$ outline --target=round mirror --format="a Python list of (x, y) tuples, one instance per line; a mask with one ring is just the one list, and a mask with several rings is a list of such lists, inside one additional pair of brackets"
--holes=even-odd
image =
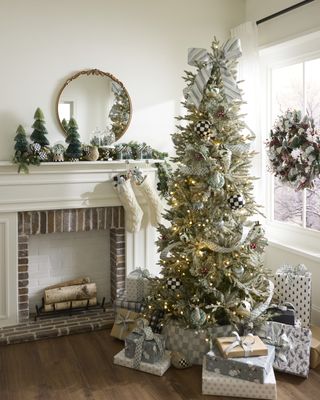
[(120, 81), (110, 74), (96, 69), (92, 69), (79, 72), (67, 80), (60, 91), (58, 96), (57, 107), (57, 114), (59, 122), (64, 134), (67, 132), (69, 119), (73, 117), (77, 122), (82, 142), (94, 144), (102, 146), (111, 144), (122, 136), (128, 128), (131, 118), (132, 109), (129, 95), (125, 87)]

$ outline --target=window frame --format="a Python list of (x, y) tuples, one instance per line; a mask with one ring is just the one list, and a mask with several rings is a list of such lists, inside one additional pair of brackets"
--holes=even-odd
[[(303, 216), (302, 226), (291, 224), (290, 222), (278, 221), (274, 219), (274, 176), (268, 172), (268, 161), (265, 144), (274, 121), (272, 121), (272, 73), (273, 69), (284, 67), (299, 63), (303, 63), (320, 58), (320, 31), (318, 31), (286, 42), (259, 49), (260, 61), (261, 91), (262, 95), (261, 108), (261, 163), (262, 179), (261, 186), (265, 200), (264, 211), (266, 218), (266, 233), (267, 237), (270, 242), (279, 246), (297, 250), (304, 254), (307, 253), (315, 257), (320, 257), (320, 231), (306, 227), (306, 190), (303, 194)], [(303, 64), (303, 86), (305, 95), (305, 65)]]

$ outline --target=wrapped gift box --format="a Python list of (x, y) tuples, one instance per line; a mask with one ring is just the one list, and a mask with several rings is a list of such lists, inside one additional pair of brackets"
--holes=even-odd
[(264, 399), (277, 400), (277, 395), (276, 382), (274, 372), (272, 367), (263, 384), (248, 381), (226, 376), (216, 373), (207, 370), (206, 359), (205, 357), (204, 360), (202, 370), (202, 394), (207, 395), (238, 397), (260, 399)]
[(293, 326), (276, 322), (266, 321), (257, 333), (265, 342), (275, 346), (275, 360), (273, 365), (274, 369), (291, 374), (307, 377), (309, 370), (311, 338), (311, 333), (310, 329), (301, 327)]
[(141, 359), (139, 355), (139, 359), (143, 362), (150, 363), (155, 363), (161, 359), (164, 353), (165, 349), (165, 339), (163, 335), (157, 334), (153, 334), (148, 338), (148, 334), (145, 335), (143, 331), (137, 331), (135, 330), (126, 337), (125, 342), (125, 356), (128, 358), (133, 359), (137, 357), (137, 353), (139, 350), (139, 342), (142, 342), (141, 349)]
[(139, 313), (143, 311), (143, 307), (141, 302), (129, 301), (126, 298), (126, 294), (125, 294), (114, 301), (114, 306), (116, 309), (119, 308), (126, 309)]
[(275, 276), (275, 285), (274, 294), (278, 299), (279, 303), (283, 303), (288, 302), (292, 303), (295, 308), (296, 314), (296, 318), (300, 319), (302, 327), (309, 328), (310, 324), (311, 300), (311, 274), (304, 265), (300, 264), (296, 266), (285, 265), (277, 270)]
[(209, 350), (209, 342), (208, 337), (213, 340), (218, 337), (225, 336), (231, 334), (234, 329), (231, 325), (217, 326), (210, 328), (206, 331), (193, 329), (186, 329), (177, 322), (172, 321), (163, 327), (163, 333), (166, 339), (166, 349), (186, 354), (191, 364), (202, 365), (203, 357)]
[(129, 310), (123, 309), (119, 308), (121, 309), (117, 309), (116, 314), (115, 321), (112, 329), (110, 335), (121, 340), (125, 340), (125, 339), (128, 335), (136, 326), (137, 320), (140, 316), (138, 313)]
[(142, 361), (138, 367), (134, 368), (134, 363), (133, 359), (127, 358), (125, 355), (125, 349), (124, 349), (114, 356), (114, 364), (130, 368), (132, 368), (148, 373), (159, 376), (161, 376), (167, 371), (170, 366), (170, 352), (166, 351), (161, 359), (157, 362), (153, 364), (143, 362)]
[[(216, 339), (216, 343), (222, 355), (226, 358), (248, 357), (259, 356), (265, 356), (268, 354), (268, 350), (266, 346), (261, 339), (257, 336), (248, 336), (246, 337), (233, 336), (229, 337), (220, 337)], [(242, 345), (239, 344), (242, 343)]]
[(267, 344), (268, 356), (248, 357), (225, 359), (221, 354), (217, 346), (214, 346), (212, 350), (206, 354), (206, 362), (207, 370), (227, 376), (258, 383), (263, 383), (265, 382), (274, 362), (275, 354), (275, 347)]
[(314, 326), (312, 326), (311, 329), (312, 333), (312, 337), (310, 353), (310, 367), (312, 368), (316, 368), (320, 363), (320, 327)]
[(149, 289), (149, 282), (148, 278), (149, 276), (149, 271), (145, 269), (143, 270), (139, 268), (134, 270), (127, 276), (126, 281), (126, 300), (131, 301), (137, 302), (141, 302), (148, 293)]
[(268, 320), (282, 323), (291, 325), (295, 325), (295, 310), (293, 305), (289, 303), (287, 303), (283, 305), (273, 305), (267, 309), (268, 319)]

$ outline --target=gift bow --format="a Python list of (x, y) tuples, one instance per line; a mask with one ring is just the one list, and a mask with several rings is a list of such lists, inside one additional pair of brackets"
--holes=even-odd
[(148, 270), (149, 269), (145, 269), (137, 268), (138, 269), (134, 269), (131, 273), (130, 271), (130, 277), (139, 278), (147, 278), (151, 275), (150, 274)]
[(135, 351), (133, 365), (134, 368), (139, 368), (141, 362), (142, 356), (143, 344), (145, 340), (150, 341), (154, 340), (159, 351), (159, 352), (163, 352), (163, 346), (159, 336), (155, 335), (152, 330), (150, 326), (148, 326), (148, 322), (146, 319), (140, 318), (142, 319), (137, 320), (137, 326), (132, 332), (137, 334), (140, 335), (140, 336), (136, 342), (136, 346)]
[(188, 51), (188, 65), (195, 66), (202, 65), (192, 85), (184, 90), (185, 97), (193, 103), (198, 108), (202, 99), (204, 89), (211, 75), (211, 71), (215, 62), (219, 66), (225, 94), (228, 101), (235, 99), (241, 99), (241, 93), (234, 78), (228, 69), (227, 62), (233, 59), (237, 59), (242, 55), (240, 43), (240, 40), (236, 38), (231, 38), (222, 47), (222, 55), (220, 59), (213, 61), (206, 49), (200, 48), (190, 48)]
[(299, 264), (295, 266), (289, 265), (285, 265), (279, 268), (276, 272), (278, 274), (284, 274), (286, 282), (290, 284), (293, 282), (295, 276), (306, 276), (311, 273), (309, 273), (306, 266), (303, 264)]
[(135, 319), (130, 318), (131, 311), (128, 311), (126, 315), (122, 315), (121, 313), (117, 314), (116, 321), (115, 319), (115, 324), (119, 325), (123, 325), (121, 327), (120, 337), (122, 338), (125, 331), (126, 333), (129, 329), (128, 324), (136, 322), (135, 321)]
[(275, 346), (276, 355), (278, 359), (285, 363), (287, 363), (287, 359), (286, 355), (287, 351), (292, 349), (292, 343), (287, 335), (282, 328), (281, 325), (273, 324), (275, 323), (271, 323), (267, 325), (270, 327), (270, 331), (268, 331), (268, 336), (265, 337), (265, 342), (274, 346)]
[(251, 352), (253, 351), (252, 346), (255, 342), (255, 338), (252, 334), (248, 334), (248, 335), (244, 337), (240, 337), (238, 333), (234, 330), (231, 335), (235, 336), (234, 340), (232, 342), (225, 350), (226, 356), (233, 349), (238, 346), (242, 347), (244, 351), (245, 352), (244, 357), (249, 357)]
[(288, 310), (295, 311), (295, 308), (293, 304), (289, 302), (285, 302), (282, 304), (278, 304), (280, 305), (274, 304), (270, 305), (269, 308), (270, 309), (277, 309), (284, 312), (285, 311), (290, 311)]

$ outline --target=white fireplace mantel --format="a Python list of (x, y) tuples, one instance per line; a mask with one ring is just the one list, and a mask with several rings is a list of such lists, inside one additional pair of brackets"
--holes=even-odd
[[(105, 207), (121, 205), (116, 192), (113, 187), (113, 177), (119, 174), (124, 173), (136, 166), (142, 169), (155, 183), (156, 169), (150, 164), (159, 161), (151, 159), (150, 163), (144, 160), (128, 160), (130, 161), (82, 162), (43, 163), (39, 166), (29, 166), (29, 174), (17, 174), (17, 165), (9, 162), (0, 162), (0, 326), (10, 325), (17, 322), (17, 242), (18, 238), (17, 223), (17, 212), (26, 211), (94, 207)], [(158, 258), (155, 244), (156, 236), (156, 229), (150, 225), (148, 215), (148, 208), (144, 199), (137, 192), (137, 198), (144, 212), (144, 216), (141, 230), (137, 233), (126, 232), (126, 262), (127, 272), (139, 267), (147, 267), (153, 272), (157, 272), (156, 266)]]

